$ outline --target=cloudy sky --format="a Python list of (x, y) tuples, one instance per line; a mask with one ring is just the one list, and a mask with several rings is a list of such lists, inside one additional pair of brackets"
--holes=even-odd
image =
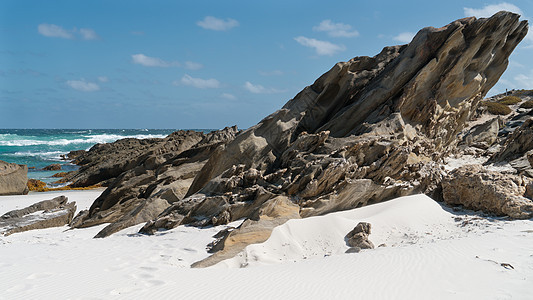
[[(346, 61), (356, 56), (374, 56), (385, 46), (408, 43), (418, 30), (427, 26), (440, 27), (465, 16), (487, 17), (502, 9), (520, 13), (524, 19), (533, 18), (533, 4), (531, 0), (499, 2), (449, 0), (445, 1), (260, 1), (149, 1), (44, 1), (2, 0), (0, 4), (0, 128), (220, 128), (233, 125), (246, 129), (277, 109), (339, 61)], [(529, 34), (512, 55), (509, 68), (490, 95), (514, 88), (533, 89), (533, 34)]]

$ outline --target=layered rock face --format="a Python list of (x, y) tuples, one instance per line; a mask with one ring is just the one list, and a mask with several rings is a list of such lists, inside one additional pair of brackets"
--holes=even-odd
[(26, 165), (21, 165), (0, 161), (0, 195), (20, 195), (27, 194), (29, 190), (26, 185), (27, 181), (27, 173), (28, 169)]
[(527, 33), (528, 25), (514, 13), (500, 12), (487, 19), (464, 18), (441, 28), (423, 28), (408, 45), (388, 47), (374, 57), (357, 57), (347, 62), (337, 64), (280, 109), (215, 151), (194, 180), (184, 199), (173, 204), (154, 220), (146, 224), (141, 231), (149, 233), (161, 228), (169, 229), (181, 224), (216, 225), (246, 217), (270, 199), (284, 195), (300, 207), (300, 216), (304, 217), (357, 207), (412, 193), (422, 192), (432, 195), (440, 195), (440, 183), (446, 174), (437, 162), (457, 147), (457, 136), (475, 113), (477, 105), (506, 69), (509, 55)]
[(164, 139), (146, 140), (124, 139), (111, 144), (96, 145), (87, 153), (80, 155), (77, 159), (83, 166), (77, 173), (70, 177), (74, 181), (74, 185), (92, 185), (96, 183), (107, 182), (108, 188), (97, 198), (88, 211), (83, 211), (73, 220), (71, 227), (87, 227), (107, 223), (111, 223), (100, 232), (96, 237), (104, 237), (127, 227), (151, 220), (156, 217), (171, 204), (183, 199), (193, 179), (216, 149), (234, 138), (238, 131), (236, 127), (229, 127), (224, 129), (206, 134), (194, 131), (178, 131)]

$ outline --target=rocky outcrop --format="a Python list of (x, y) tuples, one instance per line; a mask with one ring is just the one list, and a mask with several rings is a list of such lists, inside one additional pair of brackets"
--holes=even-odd
[(374, 245), (368, 238), (371, 233), (371, 224), (366, 222), (359, 222), (353, 230), (348, 233), (345, 237), (346, 242), (348, 246), (356, 249), (348, 249), (347, 253), (348, 252), (360, 252), (357, 250), (366, 249), (374, 249)]
[(30, 230), (47, 228), (52, 227), (57, 227), (66, 225), (70, 223), (76, 211), (76, 206), (75, 202), (68, 203), (68, 198), (64, 196), (60, 196), (53, 199), (39, 202), (25, 208), (8, 212), (0, 217), (0, 234), (6, 236), (11, 234)]
[[(475, 116), (479, 102), (497, 81), (507, 67), (509, 55), (527, 33), (528, 24), (513, 13), (501, 12), (487, 19), (464, 18), (441, 28), (423, 28), (408, 45), (387, 47), (375, 57), (357, 57), (347, 62), (339, 63), (278, 110), (215, 151), (194, 180), (184, 199), (174, 203), (157, 218), (144, 226), (142, 232), (149, 233), (161, 228), (172, 228), (181, 224), (214, 225), (249, 217), (251, 212), (269, 199), (284, 195), (300, 207), (300, 215), (304, 217), (357, 207), (412, 193), (422, 192), (431, 195), (440, 194), (440, 181), (447, 175), (438, 162), (454, 150), (459, 141), (457, 136), (467, 125), (467, 121)], [(493, 135), (480, 140), (490, 142)]]
[[(92, 159), (89, 169), (105, 169), (114, 165), (120, 165), (119, 169), (124, 170), (111, 182), (106, 190), (95, 200), (90, 209), (73, 222), (73, 227), (87, 227), (107, 223), (112, 223), (98, 233), (96, 237), (105, 237), (122, 229), (154, 219), (171, 204), (183, 199), (193, 179), (213, 152), (233, 138), (238, 132), (236, 127), (229, 127), (222, 130), (212, 132), (208, 134), (192, 131), (182, 131), (174, 133), (156, 144), (150, 146), (150, 150), (146, 153), (137, 155), (141, 151), (137, 148), (134, 154), (128, 155), (127, 150), (119, 151), (125, 157), (135, 157), (123, 162), (118, 156), (115, 162), (99, 163), (102, 159), (112, 156), (113, 152), (104, 151), (105, 146), (96, 147), (96, 153), (91, 154), (92, 148), (84, 157), (80, 155), (80, 159), (87, 160)], [(128, 140), (112, 146), (122, 149), (123, 143), (130, 145), (143, 142), (139, 141)], [(91, 178), (82, 169), (78, 178)], [(96, 158), (100, 152), (104, 153), (102, 157)]]
[(531, 181), (525, 177), (485, 170), (481, 165), (466, 165), (451, 172), (442, 182), (443, 194), (443, 198), (445, 202), (451, 205), (461, 205), (468, 209), (480, 210), (502, 216), (504, 215), (517, 219), (525, 219), (533, 217), (533, 201), (525, 197), (526, 192), (526, 188)]
[(26, 165), (21, 165), (0, 161), (0, 195), (20, 195), (27, 194), (29, 190), (26, 185), (28, 179), (27, 174), (28, 169)]

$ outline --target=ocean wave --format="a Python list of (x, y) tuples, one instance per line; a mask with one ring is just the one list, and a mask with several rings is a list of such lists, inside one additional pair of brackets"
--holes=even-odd
[(26, 151), (22, 152), (19, 152), (3, 154), (3, 155), (7, 156), (16, 157), (38, 157), (42, 158), (46, 160), (60, 160), (62, 155), (66, 154), (66, 152), (58, 151), (38, 152), (33, 152)]
[(129, 138), (145, 139), (150, 138), (163, 138), (167, 135), (155, 134), (148, 134), (132, 135), (128, 136), (126, 135), (104, 134), (99, 135), (91, 135), (83, 136), (83, 138), (68, 139), (46, 140), (33, 140), (29, 139), (11, 140), (0, 140), (0, 146), (36, 146), (40, 145), (59, 146), (63, 146), (75, 144), (87, 144), (108, 143), (113, 142), (120, 139)]

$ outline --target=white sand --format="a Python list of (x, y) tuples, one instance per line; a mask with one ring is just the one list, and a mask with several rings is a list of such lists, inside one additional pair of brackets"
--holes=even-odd
[[(202, 229), (183, 226), (151, 236), (142, 236), (135, 233), (143, 225), (134, 226), (105, 239), (91, 239), (104, 225), (93, 228), (64, 231), (66, 227), (32, 231), (0, 238), (0, 299), (199, 299), (203, 298), (218, 299), (507, 299), (531, 299), (533, 282), (533, 220), (512, 221), (480, 218), (476, 214), (454, 213), (444, 209), (437, 203), (425, 196), (417, 195), (398, 199), (358, 209), (323, 216), (291, 221), (275, 229), (270, 239), (262, 244), (248, 246), (239, 256), (207, 269), (189, 269), (191, 263), (207, 256), (205, 246), (216, 232), (223, 227)], [(373, 223), (370, 239), (376, 246), (383, 243), (388, 246), (352, 254), (343, 254), (347, 248), (343, 237), (361, 220)], [(25, 196), (0, 196), (0, 214), (38, 201), (52, 198), (51, 192)], [(60, 192), (78, 203), (79, 208), (87, 208), (101, 191)], [(504, 268), (501, 263), (511, 264), (515, 269)]]

